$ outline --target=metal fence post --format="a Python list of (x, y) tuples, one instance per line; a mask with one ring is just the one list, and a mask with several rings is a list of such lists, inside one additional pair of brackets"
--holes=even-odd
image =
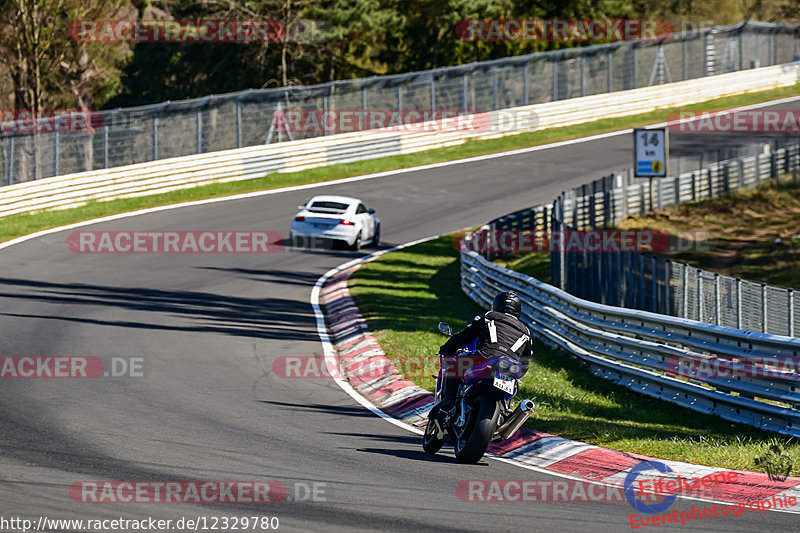
[(687, 50), (687, 38), (684, 34), (681, 41), (682, 57), (682, 80), (686, 80), (688, 77), (688, 73)]
[(715, 312), (715, 321), (716, 325), (721, 325), (720, 312), (720, 277), (718, 273), (714, 273), (714, 284), (715, 282), (714, 290)]
[(436, 110), (435, 82), (435, 75), (431, 72), (430, 91), (430, 110), (433, 114)]
[(738, 70), (743, 70), (743, 29), (740, 29), (737, 36), (738, 66)]
[(498, 69), (495, 65), (492, 70), (493, 78), (493, 110), (497, 110), (499, 107), (498, 91), (499, 85), (499, 80)]
[(104, 123), (103, 128), (103, 168), (106, 169), (108, 168), (108, 158), (109, 152), (108, 153), (109, 130), (108, 125)]
[(8, 137), (9, 141), (9, 155), (7, 161), (7, 185), (12, 185), (14, 164), (14, 142), (15, 138), (13, 133)]
[(772, 49), (773, 55), (771, 65), (778, 65), (778, 35), (779, 27), (773, 27), (772, 36)]
[(561, 55), (560, 53), (553, 56), (552, 65), (552, 96), (551, 100), (555, 101), (559, 100), (558, 93), (559, 89), (558, 82), (558, 76), (559, 64)]
[(676, 177), (675, 179), (674, 177), (674, 189), (675, 197), (674, 205), (679, 205), (681, 202), (681, 179), (680, 177)]
[(755, 156), (755, 168), (756, 186), (760, 188), (761, 182), (761, 154), (757, 153)]
[(742, 281), (740, 278), (736, 278), (736, 297), (737, 319), (737, 329), (742, 329)]
[(650, 311), (654, 312), (658, 312), (657, 303), (657, 295), (658, 293), (657, 288), (656, 267), (657, 261), (655, 256), (651, 254), (651, 300)]
[(658, 183), (657, 192), (657, 211), (661, 211), (663, 207), (663, 201), (662, 197), (663, 191), (663, 184), (664, 178), (657, 178)]
[(584, 58), (585, 52), (582, 50), (579, 57), (579, 62), (580, 84), (580, 95), (581, 97), (585, 96), (585, 71)]
[(770, 163), (771, 165), (770, 173), (770, 177), (774, 179), (777, 183), (778, 179), (777, 160), (777, 155), (774, 151), (769, 155), (771, 155), (771, 159)]
[(701, 271), (697, 268), (695, 271), (697, 290), (697, 295), (698, 321), (702, 322), (704, 319), (704, 309), (703, 286), (703, 279), (701, 275)]
[(153, 110), (152, 115), (152, 148), (153, 160), (158, 160), (158, 115), (159, 111), (164, 107), (160, 106)]
[(203, 153), (202, 138), (202, 109), (210, 100), (211, 96), (209, 95), (204, 98), (195, 108), (196, 112), (196, 153)]
[(559, 254), (560, 256), (560, 264), (561, 268), (560, 277), (560, 288), (563, 290), (567, 290), (566, 283), (566, 273), (565, 269), (566, 263), (566, 256), (565, 247), (563, 241), (565, 210), (565, 196), (563, 192), (560, 197), (560, 218), (557, 230), (561, 232), (561, 242)]
[(788, 334), (789, 336), (794, 337), (794, 289), (790, 288), (788, 290), (788, 329), (789, 327)]
[[(361, 88), (361, 112), (359, 115), (359, 129), (363, 132), (366, 128), (366, 118), (367, 104), (366, 83)], [(431, 94), (433, 94), (433, 89), (431, 89)], [(431, 107), (433, 108), (433, 104)]]
[(58, 176), (59, 158), (59, 133), (57, 129), (53, 133), (53, 143), (54, 147), (53, 162), (53, 176)]
[(665, 283), (665, 296), (663, 310), (665, 315), (671, 315), (671, 261), (667, 259), (664, 263)]
[(640, 283), (639, 284), (639, 309), (644, 310), (645, 308), (645, 290), (646, 290), (644, 274), (644, 254), (639, 254), (639, 270), (638, 274)]
[(468, 73), (466, 69), (462, 75), (462, 111), (467, 112), (468, 110), (468, 81), (467, 77)]
[(625, 284), (624, 296), (622, 300), (623, 302), (622, 307), (631, 307), (633, 299), (632, 264), (632, 252), (625, 252), (626, 260), (626, 266), (624, 279), (625, 281), (624, 286)]
[(688, 278), (689, 266), (683, 263), (682, 280), (682, 318), (688, 318)]
[(532, 61), (528, 61), (523, 64), (523, 105), (528, 106), (529, 104), (529, 66)]
[(761, 284), (761, 289), (762, 311), (762, 332), (767, 334), (768, 324), (767, 325), (768, 320), (767, 305), (768, 305), (767, 298), (767, 288), (766, 284)]
[(613, 55), (613, 51), (610, 47), (607, 53), (607, 92), (613, 92), (613, 83), (612, 79), (613, 73), (613, 66), (612, 59)]
[(643, 183), (640, 183), (640, 188), (639, 186), (640, 192), (640, 209), (639, 214), (643, 214), (647, 212), (646, 207), (645, 200), (644, 187)]
[[(241, 101), (244, 96), (252, 92), (252, 88), (244, 91), (238, 95), (235, 101), (236, 123), (236, 129), (237, 147), (239, 148), (243, 147), (242, 122)], [(323, 99), (323, 103), (324, 111), (327, 113), (328, 96), (326, 95)], [(323, 132), (324, 134), (324, 127)]]
[(730, 195), (730, 187), (729, 170), (729, 166), (726, 162), (722, 170), (723, 174), (723, 179), (724, 191), (725, 195)]
[(709, 199), (713, 199), (713, 177), (712, 170), (709, 168), (707, 172), (708, 182), (708, 197)]

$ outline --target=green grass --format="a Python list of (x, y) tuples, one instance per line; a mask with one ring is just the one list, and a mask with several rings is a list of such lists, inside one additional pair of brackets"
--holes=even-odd
[[(800, 288), (800, 184), (793, 183), (793, 176), (783, 175), (777, 184), (770, 179), (760, 188), (717, 199), (683, 204), (643, 216), (628, 219), (619, 224), (622, 229), (650, 229), (662, 231), (671, 235), (690, 235), (701, 231), (704, 246), (685, 250), (665, 252), (659, 255), (693, 266), (763, 283)], [(781, 243), (774, 243), (777, 237)]]
[(528, 275), (546, 283), (550, 283), (550, 257), (549, 253), (526, 253), (524, 254), (512, 254), (504, 256), (494, 261), (494, 263), (509, 269)]
[[(792, 459), (795, 474), (800, 467), (800, 442), (743, 425), (733, 424), (643, 396), (592, 375), (579, 362), (536, 342), (534, 361), (521, 383), (519, 398), (530, 397), (538, 404), (537, 414), (527, 424), (535, 429), (598, 445), (662, 458), (735, 469), (757, 470), (753, 460), (768, 451), (770, 445), (778, 443)], [(409, 358), (429, 360), (428, 368), (437, 369), (436, 353), (445, 338), (436, 332), (438, 321), (446, 321), (459, 328), (482, 310), (463, 293), (460, 287), (458, 256), (448, 235), (435, 240), (385, 255), (355, 272), (350, 281), (350, 289), (371, 330), (389, 357), (402, 369)], [(428, 376), (415, 382), (419, 385), (433, 391), (436, 382)], [(534, 272), (542, 271), (544, 262), (540, 259), (526, 265)]]
[[(335, 165), (290, 173), (273, 173), (260, 178), (250, 180), (208, 185), (161, 194), (133, 198), (91, 203), (83, 207), (6, 217), (0, 220), (0, 242), (41, 230), (109, 215), (157, 206), (303, 184), (328, 181), (336, 179), (505, 151), (650, 124), (666, 120), (670, 112), (677, 108), (664, 109), (628, 117), (600, 120), (589, 123), (481, 141), (468, 141), (460, 145), (410, 154)], [(679, 108), (686, 110), (719, 109), (756, 103), (800, 94), (800, 84), (790, 87), (746, 94), (713, 100)]]

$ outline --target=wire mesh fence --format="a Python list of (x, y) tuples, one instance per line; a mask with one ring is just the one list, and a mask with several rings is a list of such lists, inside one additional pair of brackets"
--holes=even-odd
[[(646, 180), (633, 178), (629, 173), (607, 176), (561, 194), (554, 202), (504, 216), (488, 224), (497, 242), (503, 241), (503, 232), (513, 233), (517, 243), (523, 240), (519, 234), (529, 235), (532, 242), (542, 238), (545, 246), (538, 251), (550, 252), (550, 282), (580, 298), (599, 303), (681, 317), (733, 328), (794, 337), (800, 320), (800, 305), (795, 304), (794, 289), (766, 285), (699, 269), (652, 254), (619, 250), (599, 244), (594, 250), (588, 244), (593, 240), (599, 243), (626, 217), (659, 210), (670, 205), (724, 196), (734, 192), (752, 189), (768, 182), (779, 183), (782, 174), (797, 184), (800, 177), (800, 140), (794, 139), (783, 144), (764, 144), (740, 147), (732, 151), (737, 157), (694, 166), (696, 160), (708, 160), (713, 154), (692, 155), (682, 166), (691, 169), (675, 177)], [(667, 242), (672, 249), (708, 250), (715, 243), (711, 234), (696, 234), (689, 237), (669, 238)], [(487, 259), (493, 259), (506, 252), (500, 243), (494, 248), (483, 246)], [(572, 248), (568, 240), (576, 235), (582, 243)]]
[[(596, 254), (585, 249), (580, 252), (557, 251), (550, 254), (553, 279), (572, 294), (591, 301), (682, 317), (718, 325), (751, 331), (794, 336), (800, 313), (794, 301), (794, 289), (767, 285), (707, 271), (645, 253), (604, 251)], [(769, 180), (777, 183), (781, 174), (787, 174), (797, 184), (800, 167), (800, 142), (796, 141), (774, 150), (768, 144), (758, 153), (718, 162), (671, 178), (635, 182), (628, 176), (610, 176), (561, 195), (553, 204), (554, 230), (597, 229), (617, 224), (626, 216), (659, 210), (668, 205), (720, 196), (756, 187)], [(702, 250), (715, 245), (713, 239), (703, 240), (704, 234), (683, 241), (672, 239), (669, 246)]]
[[(101, 126), (58, 132), (36, 127), (31, 132), (16, 123), (3, 123), (0, 128), (0, 184), (9, 185), (56, 175), (127, 165), (153, 160), (319, 136), (342, 131), (337, 127), (279, 127), (275, 123), (291, 111), (305, 118), (345, 111), (363, 112), (373, 110), (400, 112), (412, 110), (473, 112), (487, 111), (641, 87), (790, 62), (798, 53), (799, 26), (746, 22), (736, 25), (677, 33), (661, 41), (618, 42), (610, 44), (552, 51), (427, 71), (334, 82), (312, 86), (255, 90), (131, 108), (99, 111)], [(348, 128), (371, 129), (361, 117)]]

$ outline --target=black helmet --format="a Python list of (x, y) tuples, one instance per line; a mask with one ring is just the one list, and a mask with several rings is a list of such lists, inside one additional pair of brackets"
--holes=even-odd
[(498, 293), (494, 299), (492, 306), (492, 310), (498, 312), (507, 313), (519, 318), (521, 313), (521, 302), (516, 293), (512, 291)]

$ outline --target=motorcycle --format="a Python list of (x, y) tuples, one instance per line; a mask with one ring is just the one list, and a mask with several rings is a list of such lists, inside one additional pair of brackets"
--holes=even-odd
[[(461, 463), (477, 463), (487, 451), (489, 444), (510, 438), (527, 420), (535, 411), (535, 403), (529, 399), (523, 399), (513, 411), (509, 404), (518, 391), (518, 381), (521, 376), (521, 367), (518, 361), (509, 357), (496, 357), (479, 363), (465, 371), (459, 382), (455, 405), (443, 420), (429, 415), (423, 439), (423, 450), (429, 454), (436, 454), (447, 440), (453, 444), (456, 458)], [(440, 353), (440, 370), (437, 378), (436, 397), (437, 403), (441, 401), (444, 372), (448, 362)], [(458, 358), (475, 352), (475, 342), (458, 351), (451, 363), (456, 363)], [(450, 325), (440, 321), (439, 332), (450, 337), (453, 331)]]

